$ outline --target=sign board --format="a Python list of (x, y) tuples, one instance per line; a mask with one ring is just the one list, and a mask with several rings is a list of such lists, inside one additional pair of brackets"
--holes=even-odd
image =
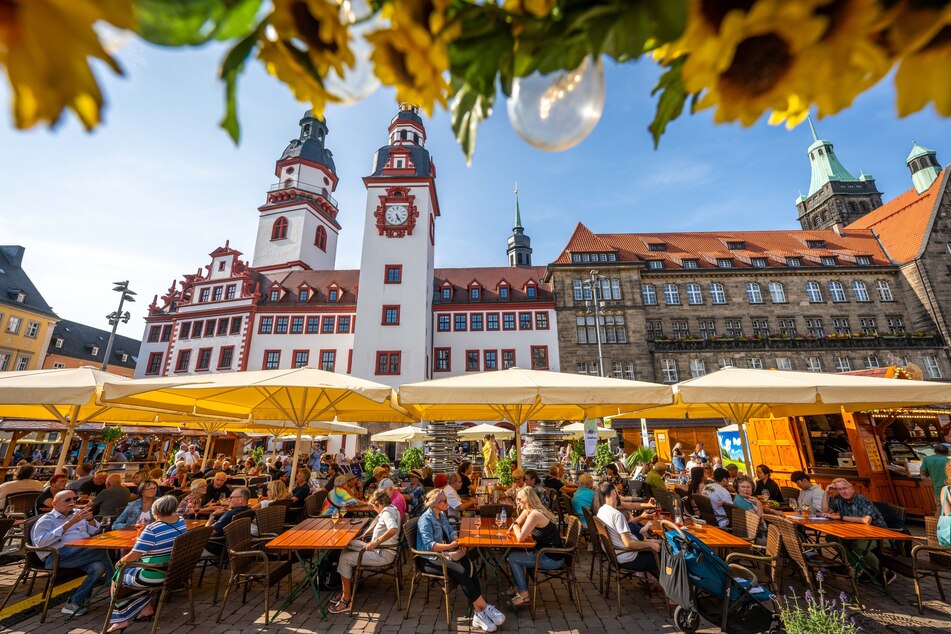
[(586, 457), (593, 457), (595, 454), (598, 437), (597, 428), (598, 430), (598, 423), (597, 419), (589, 419), (584, 421), (584, 433), (585, 453)]

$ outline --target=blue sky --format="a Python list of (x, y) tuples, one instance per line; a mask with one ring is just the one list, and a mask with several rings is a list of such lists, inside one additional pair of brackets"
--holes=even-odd
[[(109, 102), (105, 126), (89, 135), (70, 117), (56, 130), (17, 131), (12, 128), (7, 85), (0, 85), (0, 211), (0, 241), (27, 246), (25, 267), (59, 316), (103, 327), (117, 300), (110, 283), (128, 278), (142, 300), (133, 306), (133, 321), (119, 332), (139, 337), (147, 304), (174, 280), (207, 264), (207, 254), (227, 239), (250, 259), (259, 206), (274, 179), (274, 163), (289, 140), (297, 136), (299, 117), (306, 108), (255, 64), (244, 77), (239, 92), (243, 139), (237, 148), (217, 126), (222, 110), (222, 95), (215, 71), (223, 49), (165, 50), (131, 42), (118, 52), (128, 76), (118, 79), (100, 72)], [(436, 266), (505, 265), (505, 240), (511, 230), (514, 212), (513, 187), (518, 180), (523, 221), (533, 241), (535, 264), (545, 264), (559, 255), (578, 220), (596, 232), (678, 231), (797, 228), (794, 198), (810, 184), (805, 151), (811, 141), (808, 128), (714, 126), (709, 112), (675, 121), (656, 152), (646, 130), (655, 108), (649, 94), (658, 73), (652, 63), (607, 66), (607, 101), (601, 122), (583, 143), (565, 152), (549, 153), (529, 147), (511, 129), (503, 105), (481, 129), (474, 164), (468, 168), (452, 137), (447, 114), (439, 113), (427, 125), (429, 148), (435, 160), (442, 216), (437, 227)], [(887, 201), (912, 186), (904, 161), (914, 140), (938, 151), (939, 161), (951, 161), (951, 123), (928, 112), (897, 120), (890, 81), (885, 81), (841, 115), (816, 122), (821, 136), (834, 141), (840, 161), (856, 175), (861, 168), (874, 176)], [(328, 109), (329, 138), (341, 181), (336, 192), (343, 229), (337, 255), (338, 269), (359, 266), (365, 192), (360, 178), (369, 172), (373, 152), (385, 142), (387, 125), (396, 109), (392, 92), (383, 89), (357, 105)]]

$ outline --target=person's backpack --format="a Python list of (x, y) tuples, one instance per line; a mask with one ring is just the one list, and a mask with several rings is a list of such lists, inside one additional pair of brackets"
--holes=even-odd
[(320, 591), (336, 591), (342, 589), (342, 580), (340, 575), (337, 571), (337, 565), (339, 558), (339, 551), (336, 551), (323, 559), (319, 565), (318, 570), (318, 582)]

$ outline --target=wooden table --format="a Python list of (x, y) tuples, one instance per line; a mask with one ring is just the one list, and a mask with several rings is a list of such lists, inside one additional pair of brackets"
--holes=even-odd
[[(322, 561), (329, 551), (346, 549), (350, 542), (362, 533), (368, 521), (367, 518), (341, 519), (335, 529), (331, 518), (308, 518), (267, 543), (265, 548), (272, 551), (293, 552), (304, 570), (305, 576), (292, 590), (279, 610), (273, 615), (272, 619), (287, 608), (302, 591), (309, 585), (325, 619), (326, 610), (321, 600), (320, 589), (314, 578)], [(302, 555), (303, 551), (317, 551), (318, 555), (312, 561)]]
[[(529, 537), (526, 541), (516, 541), (514, 534), (508, 529), (512, 526), (513, 518), (507, 518), (507, 528), (500, 529), (494, 525), (494, 518), (463, 517), (460, 526), (460, 531), (458, 541), (459, 545), (474, 550), (485, 573), (490, 568), (495, 579), (500, 601), (503, 591), (502, 579), (506, 579), (506, 587), (511, 584), (511, 579), (504, 569), (503, 563), (512, 548), (531, 549), (535, 547), (535, 541)], [(481, 525), (477, 530), (475, 523), (477, 519), (481, 519)]]
[[(734, 535), (716, 526), (712, 526), (708, 524), (699, 529), (688, 522), (689, 523), (680, 528), (686, 533), (690, 533), (700, 541), (709, 547), (716, 550), (726, 549), (747, 548), (751, 546), (750, 542)], [(664, 534), (664, 530), (655, 524), (654, 533), (662, 537)]]
[[(99, 549), (130, 549), (135, 545), (142, 528), (130, 528), (110, 531), (87, 538), (73, 541), (65, 544), (65, 546), (90, 548)], [(187, 532), (206, 524), (206, 520), (185, 520)]]

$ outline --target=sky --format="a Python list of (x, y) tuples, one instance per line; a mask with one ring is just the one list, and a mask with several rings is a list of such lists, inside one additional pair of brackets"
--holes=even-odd
[[(108, 102), (104, 126), (89, 134), (69, 115), (54, 129), (14, 130), (8, 86), (0, 84), (0, 243), (26, 246), (24, 268), (60, 317), (103, 328), (119, 299), (111, 283), (128, 279), (139, 300), (129, 307), (133, 318), (118, 333), (141, 338), (148, 305), (177, 279), (208, 264), (208, 254), (227, 240), (251, 259), (259, 207), (275, 178), (274, 163), (299, 131), (298, 122), (306, 108), (255, 62), (238, 86), (243, 137), (237, 147), (219, 127), (224, 97), (215, 73), (224, 49), (215, 46), (185, 50), (162, 49), (131, 40), (117, 52), (126, 77), (119, 78), (97, 68)], [(567, 152), (545, 152), (526, 144), (511, 128), (502, 102), (480, 130), (475, 158), (469, 167), (452, 136), (448, 115), (442, 111), (426, 122), (429, 149), (437, 167), (437, 188), (442, 215), (437, 224), (436, 267), (505, 266), (505, 243), (514, 222), (514, 188), (517, 180), (523, 223), (532, 240), (534, 264), (545, 265), (558, 256), (579, 221), (596, 233), (773, 229), (798, 228), (794, 199), (809, 187), (808, 127), (714, 125), (709, 110), (674, 122), (655, 151), (647, 129), (655, 108), (650, 93), (659, 72), (651, 62), (605, 65), (607, 97), (602, 118), (588, 138)], [(886, 201), (912, 187), (904, 162), (914, 140), (937, 151), (942, 164), (951, 160), (951, 123), (928, 111), (898, 120), (890, 78), (856, 100), (851, 110), (817, 121), (819, 136), (833, 141), (839, 159), (855, 176), (862, 170), (875, 177)], [(370, 172), (373, 152), (386, 143), (386, 127), (397, 110), (393, 91), (382, 89), (355, 105), (330, 107), (326, 114), (339, 181), (336, 193), (342, 230), (337, 253), (337, 268), (359, 268), (366, 195), (361, 178)]]

